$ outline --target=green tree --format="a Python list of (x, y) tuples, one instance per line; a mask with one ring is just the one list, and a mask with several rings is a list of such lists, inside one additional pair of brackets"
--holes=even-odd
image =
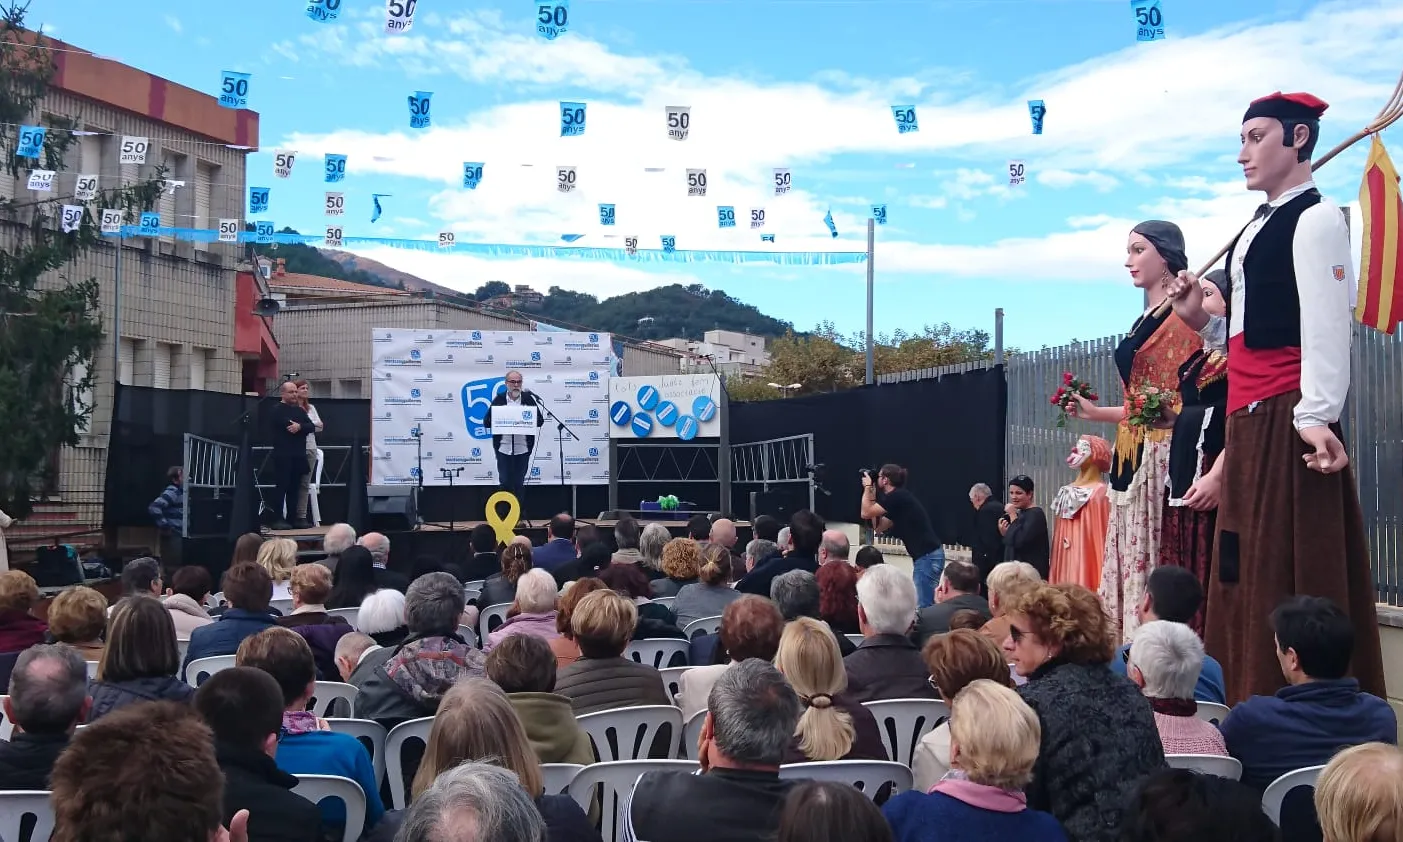
[[(74, 278), (64, 269), (101, 242), (100, 221), (102, 208), (121, 209), (130, 224), (142, 210), (152, 209), (160, 195), (167, 168), (159, 166), (149, 181), (100, 190), (96, 199), (85, 204), (77, 230), (61, 231), (62, 204), (80, 201), (63, 195), (36, 201), (0, 200), (0, 379), (0, 407), (8, 408), (8, 423), (0, 424), (0, 504), (10, 516), (25, 517), (32, 509), (32, 499), (51, 485), (52, 455), (61, 447), (75, 445), (91, 414), (92, 360), (104, 337), (98, 310), (98, 280)], [(12, 178), (29, 169), (63, 170), (65, 157), (75, 140), (72, 120), (45, 116), (48, 128), (39, 161), (16, 156), (19, 127), (38, 115), (56, 69), (51, 51), (35, 47), (46, 39), (23, 28), (28, 2), (0, 2), (0, 141), (6, 173)]]
[(482, 301), (498, 296), (508, 294), (512, 291), (510, 285), (502, 281), (494, 280), (485, 283), (478, 288), (474, 294), (475, 300)]
[(775, 382), (785, 386), (797, 382), (801, 387), (794, 394), (834, 391), (861, 383), (862, 371), (854, 368), (855, 357), (853, 349), (845, 344), (831, 322), (823, 322), (812, 334), (800, 336), (790, 332), (770, 344), (770, 363), (761, 378), (766, 382)]

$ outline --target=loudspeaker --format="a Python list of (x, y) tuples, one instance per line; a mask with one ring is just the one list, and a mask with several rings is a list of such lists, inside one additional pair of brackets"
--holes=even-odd
[(809, 504), (807, 486), (795, 483), (786, 487), (782, 486), (766, 492), (751, 492), (751, 519), (764, 514), (775, 518), (783, 525), (787, 525), (791, 517), (795, 512), (808, 508)]
[(35, 554), (35, 563), (28, 569), (38, 587), (58, 587), (84, 583), (84, 575), (82, 565), (75, 550), (67, 545), (39, 547)]
[(379, 532), (408, 531), (417, 524), (418, 518), (413, 495), (415, 490), (413, 486), (369, 486), (368, 491), (368, 505), (367, 514), (371, 529)]
[(254, 315), (265, 317), (271, 317), (277, 315), (281, 309), (281, 303), (276, 299), (268, 297), (258, 299), (255, 305)]
[(217, 498), (202, 498), (187, 496), (186, 505), (189, 511), (189, 529), (191, 537), (219, 536), (228, 535), (229, 519), (232, 515), (234, 500), (231, 496)]

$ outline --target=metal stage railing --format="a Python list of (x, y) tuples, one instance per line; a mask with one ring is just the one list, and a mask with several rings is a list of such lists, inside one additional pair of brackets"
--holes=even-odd
[[(722, 486), (725, 491), (723, 499), (729, 500), (731, 486), (738, 485), (756, 487), (763, 493), (782, 485), (806, 485), (809, 509), (814, 505), (816, 484), (814, 480), (814, 446), (812, 433), (794, 436), (732, 445), (725, 448), (710, 442), (614, 442), (615, 451), (612, 475), (614, 487), (651, 484), (705, 484)], [(617, 496), (611, 503), (611, 508), (618, 509)]]
[(814, 474), (815, 466), (813, 434), (799, 435), (731, 445), (732, 484), (760, 485), (762, 491), (770, 491), (773, 485), (807, 485), (809, 510), (814, 509), (816, 485)]
[(233, 498), (237, 474), (239, 449), (237, 445), (218, 441), (186, 433), (183, 442), (183, 467), (186, 502), (183, 508), (181, 531), (182, 537), (190, 538), (190, 519), (195, 500), (206, 497), (217, 500), (226, 497)]

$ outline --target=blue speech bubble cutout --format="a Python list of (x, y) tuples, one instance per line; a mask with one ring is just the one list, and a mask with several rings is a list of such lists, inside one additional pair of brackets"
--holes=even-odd
[(677, 420), (680, 414), (678, 407), (673, 403), (669, 401), (664, 401), (657, 406), (655, 414), (657, 422), (664, 426), (671, 427)]
[(716, 416), (717, 410), (716, 402), (706, 395), (700, 395), (693, 399), (692, 408), (693, 414), (697, 420), (703, 423), (711, 421)]
[(641, 438), (647, 437), (650, 433), (653, 427), (653, 421), (651, 417), (645, 413), (640, 412), (634, 415), (631, 422), (631, 428), (635, 436)]
[(615, 401), (610, 408), (610, 419), (613, 424), (620, 427), (625, 427), (629, 425), (633, 415), (632, 411), (626, 401)]
[(646, 411), (651, 411), (658, 405), (660, 398), (658, 389), (654, 386), (646, 384), (639, 388), (637, 395), (637, 402), (640, 408)]

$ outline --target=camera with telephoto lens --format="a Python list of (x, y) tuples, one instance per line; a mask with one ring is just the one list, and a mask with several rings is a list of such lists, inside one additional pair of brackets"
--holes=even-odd
[(860, 476), (868, 478), (875, 486), (877, 471), (871, 468), (862, 468), (859, 472)]

